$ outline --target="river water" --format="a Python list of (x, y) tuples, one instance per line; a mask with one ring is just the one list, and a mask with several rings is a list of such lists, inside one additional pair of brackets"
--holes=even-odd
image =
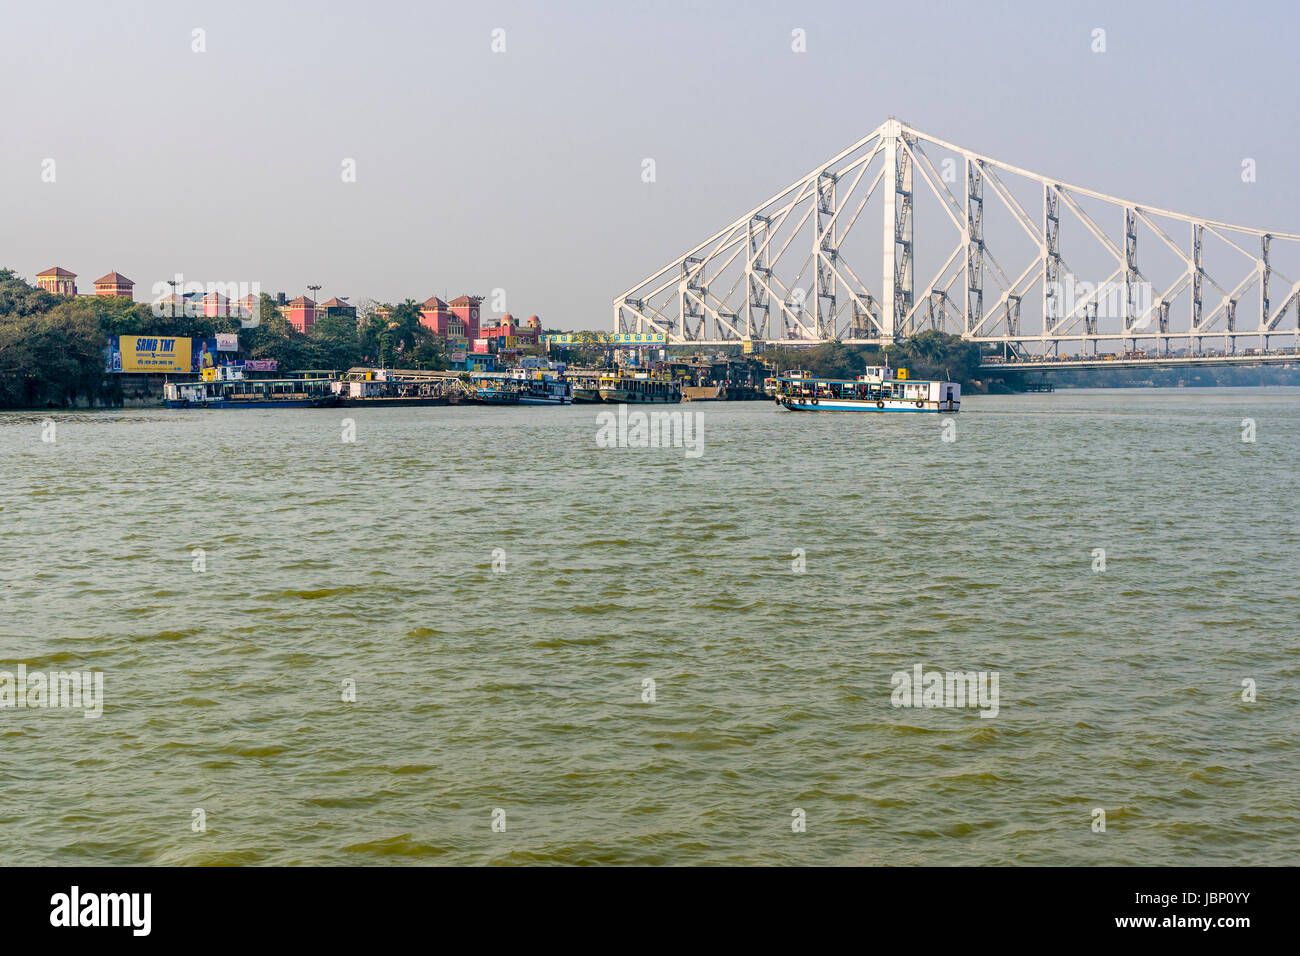
[[(0, 414), (0, 671), (102, 671), (102, 716), (71, 708), (0, 708), (0, 830), (9, 863), (210, 864), (756, 863), (761, 864), (1294, 864), (1300, 841), (1296, 474), (1300, 474), (1300, 389), (1083, 391), (968, 398), (957, 417), (787, 413), (768, 403), (687, 404), (699, 447), (600, 447), (599, 407), (86, 412)], [(997, 674), (997, 707), (901, 707), (894, 687), (916, 669)]]

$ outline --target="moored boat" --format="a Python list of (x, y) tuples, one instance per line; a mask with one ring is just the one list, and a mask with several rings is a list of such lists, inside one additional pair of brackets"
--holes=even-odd
[(523, 369), (517, 369), (512, 372), (510, 382), (518, 388), (520, 395), (518, 404), (533, 405), (568, 405), (574, 400), (574, 391), (571, 383), (562, 378), (543, 371)]
[(352, 379), (333, 383), (333, 390), (347, 406), (370, 407), (399, 407), (452, 404), (453, 395), (448, 383), (440, 379), (424, 380), (393, 379), (381, 371), (363, 379)]
[(651, 377), (649, 373), (644, 373), (604, 375), (600, 376), (598, 389), (602, 401), (610, 403), (625, 403), (629, 404), (650, 403), (679, 403), (682, 399), (682, 391), (680, 383), (674, 380)]
[(573, 403), (602, 403), (602, 399), (599, 390), (599, 376), (592, 374), (583, 374), (579, 375), (565, 375), (572, 387)]
[(519, 405), (522, 395), (521, 390), (513, 383), (503, 378), (485, 376), (473, 380), (469, 400), (478, 404), (497, 405)]
[(311, 378), (247, 379), (238, 366), (223, 366), (208, 371), (213, 373), (213, 378), (198, 381), (168, 383), (164, 384), (164, 405), (168, 408), (281, 408), (334, 407), (342, 404), (342, 399), (331, 390), (335, 380), (328, 378)]
[(920, 412), (957, 412), (960, 408), (960, 384), (951, 382), (908, 379), (907, 369), (898, 369), (896, 375), (886, 366), (867, 368), (865, 373), (852, 380), (817, 378), (795, 373), (777, 378), (775, 401), (788, 410), (803, 411)]

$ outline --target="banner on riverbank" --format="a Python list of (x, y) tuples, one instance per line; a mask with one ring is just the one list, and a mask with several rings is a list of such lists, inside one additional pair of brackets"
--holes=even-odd
[(133, 373), (164, 372), (188, 373), (193, 370), (190, 338), (155, 336), (124, 336), (117, 336), (116, 349), (110, 338), (108, 357), (106, 361), (106, 371)]
[(200, 372), (204, 369), (210, 369), (215, 368), (217, 364), (218, 344), (216, 339), (196, 339), (192, 340), (193, 363), (190, 370), (194, 372)]
[(564, 334), (550, 334), (544, 337), (548, 344), (563, 345), (607, 345), (617, 347), (635, 347), (667, 344), (667, 337), (665, 333), (566, 333)]
[(152, 336), (117, 336), (108, 338), (104, 351), (105, 373), (197, 373), (206, 368), (217, 366), (218, 342), (216, 338), (203, 339), (184, 337)]
[(220, 352), (238, 352), (238, 333), (217, 333), (215, 336), (216, 350)]

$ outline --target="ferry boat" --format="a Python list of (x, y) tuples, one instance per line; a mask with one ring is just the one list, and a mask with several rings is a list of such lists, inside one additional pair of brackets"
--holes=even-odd
[(483, 376), (473, 380), (473, 385), (471, 393), (471, 401), (481, 404), (496, 405), (516, 405), (520, 403), (522, 395), (521, 390), (513, 383), (501, 377), (493, 377)]
[(775, 401), (786, 409), (794, 411), (927, 412), (956, 413), (960, 407), (960, 384), (951, 382), (914, 380), (908, 378), (907, 370), (900, 368), (894, 375), (886, 365), (868, 367), (864, 374), (852, 380), (817, 378), (795, 373), (777, 378)]
[(343, 404), (350, 406), (389, 407), (399, 407), (433, 405), (447, 405), (452, 403), (452, 394), (446, 383), (439, 379), (423, 380), (394, 378), (386, 369), (365, 373), (365, 378), (352, 378), (332, 383), (332, 391), (341, 398)]
[(332, 407), (342, 404), (342, 399), (332, 391), (333, 379), (322, 378), (246, 379), (240, 366), (220, 366), (204, 371), (213, 373), (211, 378), (194, 382), (165, 383), (164, 388), (164, 403), (167, 408), (277, 408)]
[(574, 399), (574, 391), (570, 382), (544, 371), (521, 369), (512, 370), (510, 381), (518, 387), (520, 393), (519, 404), (532, 405), (569, 405)]
[(599, 403), (603, 401), (600, 394), (598, 376), (592, 375), (567, 376), (572, 386), (572, 399), (574, 403)]
[[(781, 377), (777, 376), (767, 377), (763, 380), (762, 391), (767, 397), (775, 399), (777, 392), (779, 382)], [(793, 370), (786, 373), (784, 378), (789, 379), (800, 379), (808, 377), (806, 373), (801, 370)]]
[(599, 380), (598, 390), (602, 401), (610, 403), (681, 403), (682, 391), (680, 382), (674, 380), (654, 378), (648, 373), (640, 372), (631, 374), (602, 375)]

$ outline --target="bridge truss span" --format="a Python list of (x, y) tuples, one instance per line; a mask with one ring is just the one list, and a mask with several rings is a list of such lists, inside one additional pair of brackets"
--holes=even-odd
[(1023, 355), (1164, 349), (1179, 345), (1196, 352), (1221, 342), (1228, 353), (1248, 344), (1268, 349), (1277, 336), (1300, 346), (1300, 280), (1300, 235), (1262, 230), (1173, 212), (1068, 184), (960, 147), (892, 119), (620, 295), (613, 302), (613, 331), (665, 333), (672, 344), (726, 345), (749, 340), (793, 346), (832, 341), (881, 345), (934, 328)]

